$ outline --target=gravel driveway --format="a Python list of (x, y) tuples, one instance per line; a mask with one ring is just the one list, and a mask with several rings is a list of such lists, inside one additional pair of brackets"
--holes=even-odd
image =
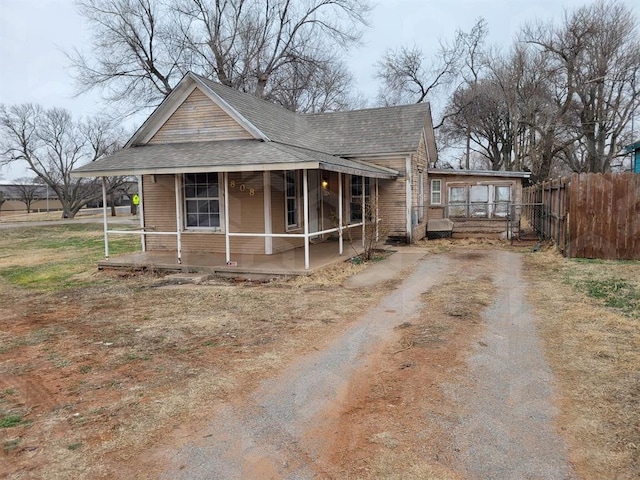
[(451, 393), (463, 412), (459, 424), (454, 427), (454, 439), (459, 457), (459, 470), (465, 472), (464, 478), (481, 480), (502, 479), (577, 479), (567, 460), (567, 450), (563, 440), (556, 432), (553, 422), (557, 412), (553, 402), (553, 376), (544, 358), (531, 310), (525, 299), (526, 284), (521, 274), (522, 263), (518, 254), (498, 250), (492, 257), (497, 265), (495, 283), (498, 293), (493, 303), (483, 314), (486, 324), (484, 336), (477, 344), (469, 362), (468, 379), (451, 387)]
[[(265, 382), (239, 404), (228, 404), (212, 414), (207, 430), (193, 434), (200, 440), (172, 453), (164, 479), (251, 479), (282, 478), (291, 479), (338, 478), (330, 466), (317, 461), (326, 445), (312, 433), (327, 417), (345, 405), (350, 377), (356, 370), (366, 368), (369, 355), (382, 348), (394, 332), (395, 327), (415, 316), (422, 306), (420, 295), (445, 277), (456, 261), (451, 255), (429, 255), (420, 260), (413, 249), (415, 267), (399, 287), (374, 308), (366, 313), (338, 338), (330, 339), (314, 353), (299, 359), (277, 377)], [(524, 298), (526, 287), (520, 273), (521, 262), (518, 254), (502, 251), (486, 256), (498, 266), (494, 281), (499, 293), (485, 313), (487, 328), (483, 338), (469, 360), (468, 377), (446, 388), (460, 408), (460, 420), (452, 427), (454, 443), (451, 447), (459, 464), (453, 466), (469, 479), (569, 479), (575, 477), (566, 459), (566, 447), (554, 428), (552, 377), (542, 355), (531, 312)]]

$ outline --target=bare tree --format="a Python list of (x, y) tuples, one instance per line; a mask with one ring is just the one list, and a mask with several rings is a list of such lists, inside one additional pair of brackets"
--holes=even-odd
[[(322, 71), (331, 65), (329, 52), (348, 47), (358, 41), (370, 7), (368, 0), (212, 0), (169, 0), (162, 2), (147, 0), (81, 0), (79, 4), (81, 14), (95, 31), (90, 56), (78, 50), (68, 53), (80, 92), (101, 87), (107, 100), (126, 103), (132, 111), (158, 104), (188, 69), (204, 76), (217, 78), (223, 84), (265, 98), (280, 98), (296, 88), (311, 89), (309, 84), (301, 85), (305, 75), (315, 67)], [(344, 82), (337, 82), (338, 89), (342, 89)], [(321, 87), (325, 88), (332, 83), (323, 82)], [(303, 75), (289, 77), (292, 72)]]
[(35, 181), (35, 178), (29, 178), (25, 177), (23, 178), (17, 179), (12, 188), (17, 194), (18, 199), (24, 203), (27, 209), (27, 213), (31, 213), (31, 204), (38, 199), (41, 188)]
[(629, 8), (617, 0), (601, 0), (567, 13), (561, 25), (557, 26), (550, 23), (531, 26), (525, 29), (523, 39), (546, 56), (552, 77), (557, 109), (551, 121), (555, 124), (571, 124), (574, 128), (573, 138), (568, 137), (559, 151), (572, 168), (577, 171), (602, 172), (610, 170), (612, 161), (621, 151), (624, 144), (623, 138), (634, 112), (640, 101), (640, 90), (638, 86), (640, 74), (640, 36), (637, 20)]
[[(114, 130), (108, 122), (97, 118), (75, 122), (67, 110), (56, 108), (45, 110), (40, 105), (23, 104), (9, 107), (0, 104), (0, 163), (5, 164), (21, 161), (25, 162), (30, 170), (55, 192), (62, 205), (64, 218), (72, 218), (86, 203), (101, 198), (101, 191), (96, 179), (92, 180), (71, 177), (71, 171), (85, 163), (94, 161), (111, 152), (119, 146), (118, 132)], [(116, 188), (116, 182), (112, 182), (110, 188)]]
[(357, 101), (351, 95), (352, 76), (342, 62), (329, 60), (325, 62), (316, 64), (290, 64), (271, 79), (271, 89), (267, 99), (293, 111), (305, 113), (338, 111), (352, 108)]
[[(484, 18), (479, 18), (468, 34), (458, 29), (452, 42), (441, 42), (438, 51), (429, 60), (418, 46), (404, 47), (394, 50), (388, 50), (377, 64), (376, 76), (382, 83), (378, 95), (378, 103), (385, 106), (407, 103), (418, 103), (433, 99), (435, 93), (464, 81), (473, 82), (477, 77), (482, 64), (482, 46), (487, 34), (487, 26)], [(435, 128), (440, 128), (445, 118), (437, 123)]]
[(444, 131), (458, 141), (466, 141), (465, 168), (469, 169), (470, 152), (475, 152), (485, 159), (490, 169), (495, 170), (511, 170), (511, 157), (513, 149), (513, 124), (503, 94), (498, 85), (488, 79), (484, 79), (457, 90), (452, 97), (446, 110), (456, 112), (443, 127)]

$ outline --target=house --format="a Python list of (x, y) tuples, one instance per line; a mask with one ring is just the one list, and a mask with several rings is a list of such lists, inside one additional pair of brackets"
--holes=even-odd
[(640, 174), (640, 141), (635, 142), (635, 143), (625, 146), (626, 152), (632, 154), (632, 164), (631, 171), (637, 174)]
[(429, 237), (451, 235), (455, 237), (496, 236), (507, 230), (507, 221), (519, 227), (522, 202), (523, 181), (531, 177), (529, 172), (474, 170), (428, 169), (429, 180), (427, 213)]
[(26, 200), (30, 201), (30, 211), (35, 212), (62, 210), (62, 205), (54, 191), (49, 188), (45, 185), (27, 184), (0, 184), (0, 196), (3, 200), (0, 204), (0, 212), (22, 213), (27, 211)]
[[(234, 266), (240, 255), (272, 256), (295, 250), (304, 252), (304, 268), (309, 269), (312, 246), (332, 241), (336, 255), (343, 255), (346, 240), (363, 242), (368, 232), (407, 243), (425, 237), (426, 223), (423, 206), (428, 165), (437, 159), (429, 103), (329, 113), (299, 114), (189, 72), (118, 153), (74, 170), (74, 176), (107, 177), (117, 175), (136, 175), (139, 180), (142, 246), (144, 252), (171, 252), (178, 264), (186, 254), (198, 255), (198, 259), (225, 257), (220, 266)], [(105, 253), (108, 258), (108, 231), (105, 235)]]

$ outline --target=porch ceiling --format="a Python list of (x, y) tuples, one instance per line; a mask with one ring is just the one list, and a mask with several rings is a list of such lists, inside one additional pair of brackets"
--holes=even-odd
[(266, 142), (255, 140), (231, 140), (223, 141), (197, 142), (147, 145), (123, 149), (113, 155), (81, 167), (75, 170), (71, 175), (82, 177), (211, 172), (256, 171), (299, 169), (322, 169), (376, 178), (397, 178), (398, 172), (390, 169), (325, 153), (273, 142)]

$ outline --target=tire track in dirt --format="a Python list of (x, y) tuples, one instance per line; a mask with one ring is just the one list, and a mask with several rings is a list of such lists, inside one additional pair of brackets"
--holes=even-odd
[[(170, 468), (162, 476), (167, 479), (250, 478), (306, 479), (317, 478), (388, 478), (497, 479), (509, 478), (574, 479), (563, 441), (554, 428), (552, 377), (540, 349), (533, 318), (524, 300), (526, 287), (520, 274), (520, 256), (511, 252), (483, 250), (430, 256), (421, 261), (398, 288), (336, 338), (330, 339), (313, 354), (302, 357), (275, 378), (264, 382), (244, 399), (220, 407), (205, 430), (197, 433), (199, 440), (166, 455)], [(484, 301), (463, 299), (465, 282), (486, 282), (494, 290)], [(427, 295), (433, 287), (449, 282), (451, 302), (440, 305)], [(447, 317), (439, 323), (443, 331), (428, 329), (435, 314)]]
[(349, 378), (359, 369), (366, 369), (371, 356), (395, 338), (394, 328), (417, 314), (423, 306), (419, 296), (429, 289), (448, 266), (448, 260), (441, 256), (419, 264), (397, 289), (364, 315), (338, 338), (331, 339), (315, 353), (300, 359), (277, 377), (263, 383), (244, 403), (225, 407), (216, 413), (205, 433), (207, 438), (174, 452), (168, 461), (175, 466), (165, 473), (164, 478), (178, 479), (231, 478), (334, 478), (334, 466), (319, 461), (328, 447), (325, 438), (307, 434), (348, 408)]
[(568, 460), (567, 445), (556, 429), (555, 420), (557, 415), (553, 375), (545, 359), (535, 325), (536, 321), (525, 298), (527, 285), (521, 273), (522, 263), (519, 254), (505, 251), (495, 251), (491, 257), (497, 268), (495, 280), (497, 295), (491, 306), (482, 314), (486, 325), (483, 336), (468, 359), (468, 371), (465, 381), (450, 386), (449, 393), (460, 413), (452, 431), (456, 450), (460, 452), (455, 463), (467, 479), (489, 480), (506, 478), (547, 480), (572, 479), (578, 478)]

